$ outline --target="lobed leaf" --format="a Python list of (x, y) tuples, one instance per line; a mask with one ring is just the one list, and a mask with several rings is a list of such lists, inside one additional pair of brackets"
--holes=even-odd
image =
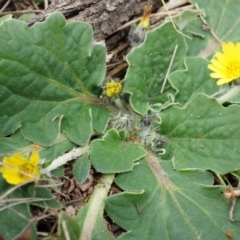
[[(186, 33), (192, 37), (192, 39), (187, 39), (189, 50), (188, 54), (192, 56), (196, 56), (207, 57), (212, 55), (220, 46), (221, 42), (226, 42), (230, 41), (235, 42), (240, 41), (240, 33), (239, 24), (240, 20), (238, 6), (239, 8), (239, 0), (233, 0), (230, 1), (226, 0), (214, 0), (210, 1), (206, 0), (191, 0), (192, 3), (197, 4), (199, 8), (204, 10), (204, 14), (202, 14), (206, 16), (207, 27), (206, 25), (204, 31), (204, 24), (201, 19), (197, 19), (189, 24), (185, 29)], [(215, 34), (210, 34), (210, 28), (214, 33)]]
[(172, 64), (170, 73), (177, 69), (182, 69), (183, 65), (182, 65), (185, 55), (187, 47), (183, 38), (173, 27), (170, 22), (147, 33), (146, 38), (143, 44), (135, 49), (127, 55), (127, 60), (129, 64), (129, 67), (125, 78), (126, 82), (124, 86), (124, 91), (131, 94), (130, 101), (131, 105), (136, 112), (142, 115), (146, 114), (149, 108), (149, 105), (157, 103), (163, 103), (169, 99), (168, 95), (174, 95), (174, 91), (171, 86), (167, 82), (162, 95), (160, 91), (174, 52), (175, 46), (178, 46), (177, 51)]
[(201, 58), (191, 58), (193, 57), (185, 59), (186, 70), (179, 70), (174, 72), (169, 76), (169, 80), (172, 86), (178, 90), (176, 96), (175, 101), (184, 104), (188, 102), (193, 97), (198, 93), (204, 93), (208, 95), (211, 95), (219, 91), (219, 88), (214, 80), (210, 78), (210, 72), (207, 67), (208, 61)]
[[(139, 165), (135, 166), (132, 172), (125, 173), (118, 175), (115, 182), (124, 192), (119, 194), (113, 195), (106, 199), (106, 211), (113, 221), (127, 231), (118, 238), (119, 240), (128, 239), (168, 239), (172, 240), (201, 239), (207, 240), (218, 239), (227, 239), (226, 233), (229, 229), (234, 236), (238, 236), (240, 232), (239, 226), (232, 222), (228, 218), (229, 206), (221, 197), (222, 187), (207, 186), (213, 184), (213, 178), (209, 172), (198, 170), (190, 170), (179, 172), (173, 170), (171, 161), (160, 161), (150, 153)], [(235, 216), (240, 215), (239, 210)]]
[(89, 159), (87, 154), (86, 154), (82, 156), (77, 160), (77, 161), (74, 166), (73, 171), (73, 175), (76, 180), (77, 181), (81, 183), (85, 182), (87, 179), (89, 175), (90, 171), (90, 167), (91, 167)]
[(115, 129), (111, 129), (105, 133), (103, 139), (92, 140), (91, 144), (90, 159), (93, 166), (97, 171), (104, 173), (117, 173), (127, 171), (131, 171), (134, 165), (134, 161), (138, 160), (146, 155), (146, 150), (138, 144), (133, 143), (125, 141), (125, 136), (122, 132), (118, 133)]
[(165, 159), (173, 158), (174, 168), (179, 169), (187, 169), (194, 168), (209, 170), (209, 169), (221, 174), (227, 173), (235, 170), (240, 169), (239, 155), (240, 133), (239, 125), (240, 111), (240, 106), (234, 105), (227, 107), (223, 107), (214, 99), (209, 98), (202, 94), (197, 94), (184, 108), (174, 107), (167, 109), (160, 115), (162, 119), (161, 134), (165, 134), (168, 140), (164, 147), (166, 148), (166, 155), (161, 156)]
[(180, 13), (175, 15), (171, 17), (171, 19), (168, 17), (166, 17), (164, 21), (166, 22), (170, 22), (174, 21), (174, 23), (179, 29), (181, 31), (190, 23), (198, 18), (199, 15), (202, 11), (198, 9), (187, 9), (180, 12)]
[(36, 193), (34, 197), (36, 198), (43, 199), (40, 201), (35, 201), (31, 202), (31, 204), (37, 206), (41, 207), (45, 209), (54, 209), (58, 210), (62, 208), (62, 205), (55, 199), (54, 198), (50, 190), (46, 188), (40, 187), (41, 188), (36, 188)]
[(74, 239), (78, 239), (80, 234), (80, 229), (76, 221), (72, 218), (68, 216), (65, 212), (61, 212), (59, 218), (58, 231), (61, 240)]
[(7, 154), (11, 155), (12, 154), (16, 152), (20, 152), (19, 153), (27, 151), (29, 148), (29, 150), (34, 149), (34, 144), (24, 138), (20, 132), (21, 131), (17, 131), (15, 134), (10, 137), (4, 137), (0, 138), (0, 159), (1, 159)]
[(10, 186), (4, 182), (1, 175), (0, 176), (0, 232), (2, 235), (4, 240), (12, 240), (24, 230), (29, 233), (32, 239), (36, 239), (36, 227), (34, 223), (35, 221), (32, 216), (30, 209), (30, 204), (42, 207), (54, 209), (60, 209), (61, 205), (55, 200), (49, 190), (45, 188), (36, 188), (35, 196), (30, 196), (29, 189), (32, 185), (26, 186), (22, 186), (15, 189), (11, 192), (12, 188), (8, 187)]
[(81, 145), (87, 144), (93, 131), (101, 132), (105, 129), (110, 114), (104, 108), (99, 106), (100, 103), (97, 97), (99, 84), (102, 82), (105, 74), (105, 50), (103, 46), (99, 45), (92, 45), (92, 32), (91, 28), (87, 23), (79, 22), (66, 23), (64, 17), (59, 13), (53, 13), (44, 23), (37, 23), (29, 29), (25, 23), (14, 19), (3, 22), (0, 26), (0, 42), (1, 46), (0, 53), (0, 135), (4, 136), (14, 133), (19, 127), (24, 137), (31, 141), (42, 145), (49, 146), (53, 144), (59, 135), (60, 130), (64, 132), (69, 139), (75, 143)]

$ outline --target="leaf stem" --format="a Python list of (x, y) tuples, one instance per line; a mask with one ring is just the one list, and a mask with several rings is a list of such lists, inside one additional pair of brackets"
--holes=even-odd
[(81, 234), (79, 238), (79, 240), (88, 240), (92, 239), (93, 232), (94, 228), (93, 226), (96, 226), (96, 222), (99, 217), (103, 214), (104, 205), (104, 201), (107, 196), (115, 176), (114, 174), (105, 174), (100, 180), (98, 184), (96, 185), (93, 193), (89, 201), (87, 206), (86, 206), (88, 209), (86, 213), (84, 222)]
[(226, 186), (226, 185), (223, 179), (220, 174), (219, 174), (215, 172), (214, 171), (215, 175), (219, 181), (222, 186)]
[(45, 168), (40, 170), (41, 174), (45, 174), (49, 176), (51, 175), (50, 172), (55, 169), (65, 164), (69, 161), (74, 159), (84, 154), (89, 151), (90, 147), (88, 146), (84, 146), (86, 147), (73, 148), (72, 150), (65, 154), (53, 160), (51, 164)]
[(240, 86), (238, 85), (236, 85), (230, 89), (227, 93), (222, 96), (218, 98), (217, 99), (218, 103), (222, 104), (226, 102), (237, 94), (238, 94), (240, 90)]

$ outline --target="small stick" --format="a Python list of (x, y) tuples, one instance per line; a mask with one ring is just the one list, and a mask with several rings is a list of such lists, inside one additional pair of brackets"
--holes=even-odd
[(44, 0), (44, 9), (46, 10), (47, 9), (49, 4), (48, 5), (48, 0)]
[(31, 227), (37, 222), (37, 218), (35, 216), (23, 229), (14, 239), (14, 240), (21, 239), (29, 239), (31, 238), (31, 234), (30, 227)]
[(162, 87), (160, 93), (162, 94), (164, 90), (167, 80), (168, 77), (173, 63), (173, 61), (175, 57), (178, 47), (178, 45), (176, 45), (174, 49), (170, 63), (166, 74), (164, 79)]
[(8, 0), (0, 10), (0, 12), (3, 12), (7, 7), (11, 1), (12, 0)]
[(177, 29), (172, 17), (164, 0), (161, 0), (161, 1), (163, 5), (166, 10), (166, 12), (167, 12), (171, 22), (172, 22), (172, 24), (176, 32), (177, 32), (183, 36), (188, 37), (186, 38), (193, 39), (191, 37), (183, 33)]
[[(209, 25), (205, 19), (202, 13), (199, 14), (199, 15), (201, 19), (204, 24), (206, 29), (208, 29), (215, 39), (222, 44), (223, 42), (215, 33)], [(195, 4), (196, 8), (197, 9), (199, 10), (198, 4)]]
[(44, 11), (42, 10), (33, 10), (29, 9), (31, 10), (24, 10), (12, 11), (4, 12), (0, 12), (0, 16), (9, 14), (13, 14), (20, 15), (26, 13), (41, 13)]
[(235, 222), (239, 222), (240, 224), (240, 221), (235, 219), (234, 220), (233, 214), (235, 207), (236, 202), (236, 198), (233, 198), (231, 202), (231, 207), (229, 213), (229, 217), (231, 221)]
[(66, 240), (71, 240), (68, 230), (66, 223), (66, 221), (62, 221), (62, 226), (64, 235)]
[(136, 208), (139, 215), (141, 214), (141, 213), (138, 203), (136, 203)]
[(240, 196), (240, 189), (233, 190), (230, 186), (223, 192), (225, 198), (228, 200), (231, 200), (231, 205), (229, 213), (229, 219), (234, 222), (239, 222), (240, 224), (240, 220), (238, 220), (234, 219), (233, 213), (235, 208), (236, 202), (236, 198)]

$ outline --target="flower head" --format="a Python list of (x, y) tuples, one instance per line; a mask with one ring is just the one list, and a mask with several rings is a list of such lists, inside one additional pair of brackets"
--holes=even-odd
[(122, 84), (119, 82), (108, 82), (106, 85), (106, 96), (110, 98), (115, 96), (119, 94), (121, 92), (122, 88)]
[(143, 15), (140, 22), (137, 27), (146, 28), (147, 30), (150, 26), (150, 16), (152, 8), (152, 5), (146, 5), (145, 4), (144, 9)]
[(40, 174), (38, 168), (38, 166), (40, 159), (38, 152), (33, 152), (31, 155), (29, 160), (17, 153), (9, 157), (4, 157), (2, 161), (2, 166), (0, 167), (0, 171), (2, 174), (4, 179), (10, 184), (17, 185), (31, 180), (38, 181)]
[(215, 78), (219, 79), (217, 83), (219, 85), (225, 84), (237, 79), (240, 77), (240, 43), (238, 43), (234, 44), (233, 42), (229, 42), (227, 43), (223, 43), (222, 46), (222, 52), (216, 52), (215, 55), (216, 58), (213, 58), (210, 62), (212, 63), (208, 65), (208, 68), (212, 70), (214, 72), (209, 75), (213, 78)]

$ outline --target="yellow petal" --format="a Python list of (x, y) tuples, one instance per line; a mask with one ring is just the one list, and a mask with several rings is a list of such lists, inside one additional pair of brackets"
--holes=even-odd
[(18, 166), (25, 164), (27, 161), (28, 160), (21, 155), (17, 153), (16, 153), (10, 157), (4, 157), (2, 161), (3, 163), (17, 167)]
[(208, 65), (208, 68), (213, 71), (216, 72), (218, 72), (224, 74), (225, 72), (225, 71), (216, 67), (212, 65)]
[(30, 159), (29, 163), (34, 164), (32, 165), (37, 166), (39, 164), (40, 158), (39, 153), (37, 152), (33, 152), (30, 157)]
[(234, 42), (231, 42), (227, 43), (223, 43), (222, 47), (224, 55), (225, 55), (228, 60), (229, 61), (230, 61), (235, 58), (236, 54), (236, 49), (234, 44), (232, 43)]
[(33, 152), (29, 160), (25, 159), (22, 155), (18, 154), (17, 153), (9, 157), (4, 157), (3, 161), (2, 162), (3, 166), (0, 167), (0, 173), (1, 171), (3, 177), (9, 184), (13, 184), (15, 185), (26, 182), (30, 180), (32, 180), (36, 181), (39, 179), (40, 175), (38, 168), (38, 164), (40, 159), (38, 152)]
[(223, 78), (217, 81), (217, 85), (220, 85), (225, 84), (230, 82), (234, 79), (231, 78)]
[(217, 52), (215, 53), (216, 57), (219, 61), (220, 62), (225, 66), (229, 64), (229, 62), (226, 58), (224, 54), (220, 52)]
[(17, 175), (15, 174), (11, 176), (10, 174), (10, 176), (5, 174), (3, 174), (3, 177), (6, 181), (7, 182), (10, 184), (15, 185), (20, 184), (27, 181), (25, 180), (27, 179), (23, 179), (19, 174)]
[(212, 73), (209, 75), (213, 78), (224, 78), (224, 74), (220, 73)]
[(9, 165), (5, 165), (1, 167), (1, 173), (4, 174), (14, 175), (14, 174), (18, 173), (20, 168), (13, 166)]
[(212, 59), (211, 61), (212, 65), (220, 70), (225, 70), (226, 69), (225, 65), (221, 63), (221, 62), (216, 59)]

